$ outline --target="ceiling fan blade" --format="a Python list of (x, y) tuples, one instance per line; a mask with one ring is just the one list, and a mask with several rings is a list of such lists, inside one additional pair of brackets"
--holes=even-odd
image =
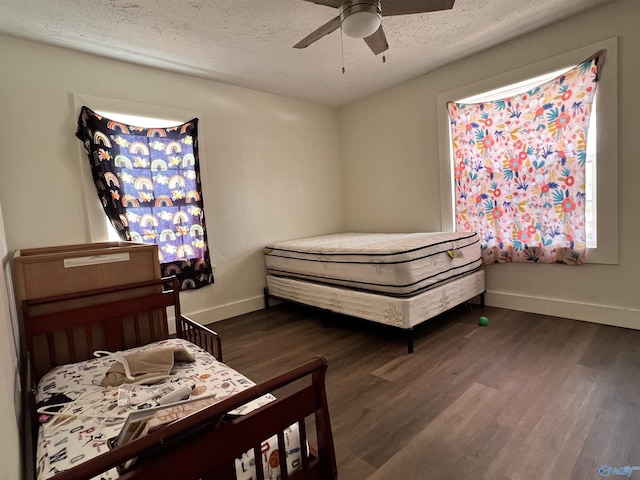
[(452, 9), (454, 4), (455, 0), (384, 0), (382, 3), (382, 16), (389, 16), (422, 13)]
[(344, 0), (303, 0), (308, 2), (331, 7), (338, 8), (344, 3)]
[(295, 45), (294, 44), (294, 48), (300, 49), (305, 48), (318, 40), (328, 34), (334, 31), (340, 27), (340, 16), (334, 18), (310, 34)]
[(364, 38), (366, 43), (375, 55), (377, 55), (387, 50), (389, 47), (382, 25), (381, 25), (376, 32), (368, 37)]

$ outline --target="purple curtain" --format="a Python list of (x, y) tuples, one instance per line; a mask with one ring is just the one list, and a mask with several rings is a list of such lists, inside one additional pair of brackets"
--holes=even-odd
[(177, 275), (182, 289), (196, 289), (214, 282), (207, 241), (199, 168), (197, 130), (198, 118), (180, 125), (167, 128), (145, 128), (122, 124), (101, 116), (84, 106), (79, 116), (76, 135), (83, 143), (88, 156), (94, 182), (105, 213), (123, 240), (158, 245), (162, 276)]

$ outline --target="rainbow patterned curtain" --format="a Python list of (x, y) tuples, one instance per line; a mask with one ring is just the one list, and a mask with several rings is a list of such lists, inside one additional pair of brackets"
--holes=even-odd
[(454, 166), (456, 230), (475, 230), (481, 237), (483, 263), (527, 262), (583, 264), (586, 250), (585, 227), (585, 172), (587, 133), (592, 104), (606, 51), (601, 51), (560, 76), (525, 93), (503, 99), (468, 105), (452, 102), (448, 104)]
[(182, 289), (196, 289), (214, 282), (207, 242), (199, 169), (197, 133), (197, 119), (170, 128), (142, 128), (115, 122), (99, 115), (85, 106), (79, 115), (76, 135), (83, 143), (88, 155), (94, 182), (104, 210), (122, 240), (158, 245), (162, 276), (177, 275)]

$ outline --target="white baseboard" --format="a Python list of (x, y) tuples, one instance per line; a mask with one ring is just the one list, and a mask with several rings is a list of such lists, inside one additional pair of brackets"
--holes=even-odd
[(264, 308), (264, 297), (262, 295), (235, 302), (218, 306), (212, 308), (199, 311), (186, 313), (188, 317), (201, 324), (209, 324), (262, 309)]
[[(614, 326), (640, 330), (640, 309), (619, 307), (610, 305), (591, 304), (552, 298), (536, 297), (503, 292), (487, 291), (485, 295), (485, 305), (490, 306), (540, 314), (560, 317)], [(209, 324), (262, 309), (264, 308), (264, 297), (261, 295), (244, 300), (214, 307), (209, 309), (186, 313), (187, 316), (202, 324)], [(271, 305), (279, 303), (276, 299), (270, 299)]]
[(485, 297), (485, 305), (547, 315), (567, 318), (601, 324), (640, 330), (640, 309), (597, 304), (592, 304), (576, 302), (552, 298), (533, 297), (511, 293), (487, 291)]

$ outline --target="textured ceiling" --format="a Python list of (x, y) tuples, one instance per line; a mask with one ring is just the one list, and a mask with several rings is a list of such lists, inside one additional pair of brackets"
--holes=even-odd
[[(418, 76), (445, 64), (613, 0), (457, 0), (452, 10), (423, 14), (384, 18), (384, 28), (390, 46), (383, 64), (382, 55), (374, 56), (364, 42), (344, 36), (338, 30), (305, 49), (293, 49), (292, 45), (338, 14), (336, 9), (299, 0), (0, 0), (0, 32), (138, 63), (191, 74), (238, 86), (333, 106), (340, 106), (387, 87)], [(346, 73), (342, 73), (343, 60)]]

